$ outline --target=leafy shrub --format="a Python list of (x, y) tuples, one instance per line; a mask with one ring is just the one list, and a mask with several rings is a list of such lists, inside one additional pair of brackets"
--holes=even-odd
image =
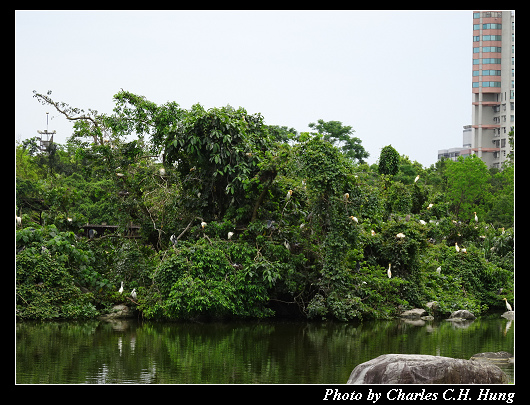
[(98, 312), (92, 302), (92, 294), (84, 294), (74, 284), (73, 278), (67, 271), (54, 254), (54, 258), (48, 251), (41, 252), (35, 246), (26, 249), (17, 256), (16, 267), (16, 315), (22, 319), (53, 319), (58, 318), (73, 319), (88, 318), (96, 316)]
[(203, 238), (195, 243), (183, 242), (172, 255), (164, 260), (155, 271), (151, 288), (140, 307), (147, 318), (192, 319), (201, 316), (215, 317), (238, 316), (262, 317), (271, 315), (271, 311), (265, 307), (268, 298), (266, 286), (272, 284), (271, 270), (256, 264), (253, 259), (256, 255), (256, 250), (248, 245), (232, 243), (228, 241), (216, 241), (211, 244)]

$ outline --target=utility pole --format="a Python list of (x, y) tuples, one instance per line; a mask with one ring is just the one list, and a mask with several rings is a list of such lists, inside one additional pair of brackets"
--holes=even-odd
[[(40, 145), (39, 147), (41, 151), (46, 151), (47, 147), (53, 142), (53, 135), (57, 132), (54, 130), (50, 132), (48, 130), (48, 117), (49, 113), (47, 111), (46, 113), (47, 119), (47, 123), (46, 130), (42, 131), (38, 130), (36, 131), (41, 135), (39, 139), (40, 141)], [(44, 138), (45, 135), (45, 140)]]

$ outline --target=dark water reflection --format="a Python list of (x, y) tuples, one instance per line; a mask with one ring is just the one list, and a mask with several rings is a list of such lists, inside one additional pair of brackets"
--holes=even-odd
[[(16, 383), (294, 383), (345, 383), (356, 365), (386, 353), (418, 353), (468, 359), (475, 353), (501, 350), (514, 353), (514, 321), (510, 322), (496, 314), (473, 321), (464, 327), (444, 321), (415, 325), (400, 320), (367, 322), (356, 324), (333, 323), (283, 322), (178, 323), (164, 323), (129, 321), (50, 322), (40, 323), (28, 322), (18, 323), (16, 327)], [(503, 369), (513, 382), (514, 368), (510, 366)]]

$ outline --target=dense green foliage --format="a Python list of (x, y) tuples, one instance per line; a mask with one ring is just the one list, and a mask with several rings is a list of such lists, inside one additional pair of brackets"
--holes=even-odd
[[(427, 169), (399, 154), (390, 146), (383, 148), (378, 165), (367, 166), (362, 160), (367, 155), (350, 128), (335, 120), (312, 125), (319, 132), (298, 134), (291, 128), (265, 125), (262, 116), (228, 106), (206, 110), (198, 104), (185, 111), (173, 102), (159, 105), (123, 90), (115, 96), (116, 107), (111, 115), (85, 112), (51, 100), (50, 94), (35, 96), (76, 122), (73, 135), (65, 145), (53, 144), (45, 151), (39, 151), (35, 139), (17, 145), (17, 241), (17, 315), (22, 318), (82, 318), (104, 313), (115, 303), (131, 304), (147, 319), (183, 319), (241, 317), (264, 318), (275, 314), (344, 320), (392, 317), (408, 307), (422, 307), (429, 301), (438, 301), (438, 315), (466, 307), (478, 314), (488, 308), (502, 307), (504, 297), (513, 302), (514, 248), (513, 219), (513, 162), (500, 171), (490, 170), (475, 156), (454, 162), (441, 160)], [(88, 237), (80, 228), (88, 223), (117, 225), (116, 231)], [(138, 238), (131, 238), (127, 227), (132, 223), (141, 226)], [(125, 293), (117, 292), (123, 280)], [(455, 242), (467, 252), (455, 250)], [(390, 263), (392, 278), (386, 275)], [(137, 299), (129, 295), (136, 288)]]
[(399, 153), (390, 145), (383, 147), (379, 159), (379, 174), (393, 175), (397, 174), (399, 169)]

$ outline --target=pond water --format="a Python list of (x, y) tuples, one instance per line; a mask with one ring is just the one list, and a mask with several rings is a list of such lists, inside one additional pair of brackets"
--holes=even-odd
[[(464, 325), (442, 321), (411, 323), (400, 320), (353, 323), (287, 321), (184, 323), (162, 323), (131, 320), (72, 322), (19, 322), (16, 326), (16, 383), (281, 383), (298, 384), (303, 383), (344, 384), (356, 365), (386, 353), (410, 353), (435, 355), (466, 359), (479, 352), (500, 351), (514, 352), (514, 321), (507, 321), (498, 314), (491, 314)], [(514, 366), (503, 368), (513, 383), (514, 377)]]

